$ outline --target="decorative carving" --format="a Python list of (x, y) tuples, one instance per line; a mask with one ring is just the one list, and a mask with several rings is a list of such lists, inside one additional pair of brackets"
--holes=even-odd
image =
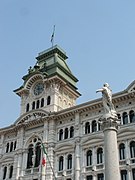
[(28, 72), (29, 74), (33, 72), (33, 70), (31, 66), (30, 66), (28, 70)]
[(60, 84), (53, 82), (55, 83), (51, 83), (51, 87), (50, 85), (51, 89), (52, 90), (58, 91), (60, 87)]

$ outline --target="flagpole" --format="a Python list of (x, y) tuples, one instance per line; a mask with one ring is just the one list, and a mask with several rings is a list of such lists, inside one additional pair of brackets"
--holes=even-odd
[(53, 173), (54, 179), (56, 180), (54, 169), (53, 169), (48, 155), (46, 154), (49, 164)]
[(42, 147), (43, 151), (47, 158), (52, 171), (53, 172), (54, 180), (57, 180), (55, 176), (55, 173), (50, 161), (49, 157), (45, 149), (43, 142), (42, 143)]

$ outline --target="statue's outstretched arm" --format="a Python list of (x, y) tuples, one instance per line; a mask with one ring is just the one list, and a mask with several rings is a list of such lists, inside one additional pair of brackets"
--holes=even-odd
[(99, 92), (103, 92), (105, 90), (103, 89), (99, 89), (95, 91), (97, 92), (95, 93)]

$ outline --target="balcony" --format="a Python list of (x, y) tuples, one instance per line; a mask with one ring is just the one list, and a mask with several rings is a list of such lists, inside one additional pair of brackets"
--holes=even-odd
[(37, 168), (33, 168), (27, 169), (25, 171), (25, 175), (31, 174), (35, 174), (39, 172), (39, 167), (35, 167)]

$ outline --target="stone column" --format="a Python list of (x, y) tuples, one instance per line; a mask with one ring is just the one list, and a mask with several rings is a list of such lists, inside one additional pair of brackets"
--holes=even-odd
[(110, 114), (109, 117), (105, 117), (101, 119), (102, 123), (102, 127), (101, 125), (104, 135), (104, 139), (105, 161), (105, 179), (108, 180), (120, 180), (119, 162), (118, 154), (117, 143), (117, 135), (118, 123), (118, 119)]
[(80, 180), (80, 124), (79, 126), (80, 123), (80, 119), (79, 114), (77, 111), (75, 114), (75, 180)]
[(80, 141), (78, 138), (75, 143), (75, 180), (80, 180)]

